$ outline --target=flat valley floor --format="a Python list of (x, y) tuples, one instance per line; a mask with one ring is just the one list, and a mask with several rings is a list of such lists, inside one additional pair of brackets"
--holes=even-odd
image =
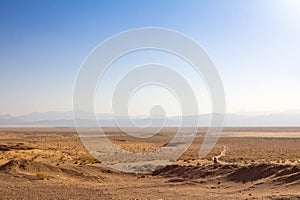
[[(225, 128), (215, 147), (205, 158), (199, 159), (198, 154), (205, 134), (206, 128), (199, 129), (198, 134), (192, 145), (180, 158), (164, 168), (157, 168), (154, 172), (138, 173), (127, 173), (114, 170), (104, 165), (101, 161), (92, 157), (82, 144), (74, 128), (0, 128), (0, 199), (215, 199), (300, 199), (300, 128), (252, 128)], [(106, 128), (105, 132), (109, 139), (117, 146), (128, 151), (139, 153), (144, 153), (160, 149), (170, 141), (176, 132), (176, 128), (165, 128), (158, 134), (150, 138), (136, 139), (123, 133), (120, 129)]]

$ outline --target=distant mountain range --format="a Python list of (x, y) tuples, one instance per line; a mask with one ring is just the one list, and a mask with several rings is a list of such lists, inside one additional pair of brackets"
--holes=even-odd
[[(40, 113), (36, 112), (24, 115), (18, 116), (4, 115), (0, 115), (0, 126), (36, 126), (59, 127), (74, 127), (73, 112), (69, 111), (67, 112), (50, 112)], [(294, 110), (296, 111), (290, 111), (278, 113), (269, 114), (265, 115), (256, 115), (230, 114), (226, 114), (224, 126), (300, 126), (300, 111)], [(191, 126), (193, 121), (199, 118), (199, 126), (205, 126), (209, 125), (211, 118), (211, 114), (202, 114), (198, 116), (184, 116), (183, 119), (184, 123), (183, 126)], [(97, 114), (97, 117), (101, 125), (107, 127), (116, 127), (117, 125), (111, 114)], [(181, 116), (176, 116), (174, 117), (168, 117), (165, 122), (165, 126), (176, 126), (180, 125)], [(91, 120), (91, 114), (86, 113), (83, 118), (78, 120), (82, 126), (93, 126), (93, 120)], [(144, 117), (133, 117), (134, 123), (141, 125), (146, 125), (151, 123), (151, 119)], [(117, 116), (119, 126), (130, 126), (128, 120), (123, 117)], [(157, 118), (152, 121), (152, 126), (156, 126), (160, 125), (162, 119)]]

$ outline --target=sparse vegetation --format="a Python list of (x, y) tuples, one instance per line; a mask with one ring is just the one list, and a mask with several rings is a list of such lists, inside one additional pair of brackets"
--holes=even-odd
[(101, 163), (100, 161), (94, 158), (90, 157), (79, 157), (74, 163), (74, 164), (78, 164), (78, 163), (82, 165), (83, 164), (90, 164)]
[[(239, 137), (226, 137), (220, 138), (217, 144), (205, 158), (199, 158), (198, 154), (204, 137), (198, 137), (186, 152), (178, 159), (174, 160), (176, 165), (169, 168), (170, 172), (165, 174), (166, 178), (161, 177), (153, 178), (149, 174), (143, 178), (138, 175), (115, 172), (100, 165), (88, 166), (100, 162), (89, 154), (80, 141), (74, 131), (59, 130), (35, 131), (31, 133), (27, 129), (17, 132), (11, 131), (1, 132), (0, 143), (6, 150), (1, 152), (0, 164), (4, 173), (0, 174), (0, 179), (2, 186), (9, 182), (7, 189), (8, 193), (17, 183), (26, 188), (38, 188), (42, 185), (52, 187), (53, 191), (62, 193), (72, 191), (72, 195), (82, 193), (82, 186), (92, 194), (96, 191), (100, 193), (104, 190), (112, 194), (125, 195), (124, 190), (116, 190), (116, 182), (119, 188), (126, 188), (126, 190), (133, 191), (134, 195), (149, 193), (149, 188), (159, 188), (161, 193), (171, 198), (177, 197), (181, 194), (191, 195), (211, 194), (211, 190), (215, 190), (214, 196), (220, 190), (231, 194), (230, 198), (243, 199), (249, 198), (248, 193), (239, 192), (235, 193), (231, 191), (255, 190), (259, 187), (269, 187), (272, 180), (278, 190), (284, 186), (285, 190), (280, 190), (280, 192), (295, 188), (295, 192), (299, 191), (299, 167), (294, 167), (300, 160), (300, 138), (269, 138)], [(174, 134), (166, 129), (161, 135), (151, 138), (134, 140), (131, 136), (122, 135), (121, 141), (119, 136), (121, 133), (111, 131), (108, 135), (112, 142), (121, 148), (134, 152), (149, 152), (160, 148), (172, 138)], [(213, 157), (218, 157), (221, 162), (230, 163), (225, 165), (218, 162), (213, 164)], [(16, 142), (22, 140), (22, 149), (15, 149)], [(261, 184), (261, 182), (251, 182), (253, 177), (268, 184)], [(40, 182), (36, 181), (27, 182), (34, 179), (45, 180), (50, 179), (51, 181)], [(225, 146), (228, 148), (223, 156), (219, 157)], [(19, 178), (6, 179), (14, 173)], [(91, 183), (100, 186), (89, 190)], [(234, 172), (231, 182), (227, 179)], [(256, 199), (256, 194), (251, 191), (252, 197)], [(290, 167), (287, 162), (294, 162)], [(192, 198), (200, 199), (197, 196), (193, 196)], [(4, 163), (10, 163), (4, 167)], [(136, 161), (132, 158), (131, 162)], [(154, 196), (146, 196), (150, 198)]]
[(44, 173), (39, 172), (39, 173), (36, 174), (37, 178), (40, 178), (38, 179), (43, 180), (47, 178), (48, 176)]

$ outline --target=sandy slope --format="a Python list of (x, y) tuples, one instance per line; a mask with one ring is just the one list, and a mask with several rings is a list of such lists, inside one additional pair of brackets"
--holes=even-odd
[(11, 161), (5, 164), (0, 167), (1, 199), (258, 199), (274, 199), (278, 198), (283, 199), (300, 198), (300, 167), (296, 166), (284, 165), (266, 164), (245, 166), (216, 164), (203, 166), (192, 166), (172, 165), (149, 174), (144, 175), (121, 173), (110, 169), (100, 164), (88, 165), (81, 165), (65, 164), (61, 166), (53, 166), (39, 162), (22, 160), (20, 161)]

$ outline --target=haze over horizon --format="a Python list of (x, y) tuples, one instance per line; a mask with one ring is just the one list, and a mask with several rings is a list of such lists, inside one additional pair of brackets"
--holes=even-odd
[[(290, 111), (275, 113), (235, 113), (226, 113), (225, 118), (224, 127), (276, 127), (300, 127), (300, 110), (290, 110)], [(18, 127), (22, 126), (29, 127), (75, 127), (74, 120), (73, 111), (63, 112), (56, 112), (55, 111), (42, 113), (36, 112), (18, 116), (4, 115), (0, 115), (0, 127)], [(154, 120), (153, 124), (148, 127), (155, 127), (160, 126), (161, 119), (165, 121), (164, 126), (169, 127), (178, 127), (179, 125), (183, 127), (189, 127), (193, 125), (192, 120), (199, 120), (198, 125), (201, 127), (207, 127), (210, 123), (212, 115), (211, 113), (206, 113), (204, 114), (185, 116), (168, 116), (165, 118), (154, 117), (150, 118), (146, 115), (140, 116), (131, 116), (131, 120), (141, 125), (145, 126)], [(108, 114), (97, 113), (96, 116), (98, 121), (101, 125), (101, 127), (132, 127), (131, 122), (124, 116), (119, 116)], [(76, 119), (82, 124), (78, 127), (84, 126), (85, 127), (94, 127), (93, 123), (94, 117), (94, 113), (82, 113), (82, 118)], [(185, 119), (183, 124), (180, 120)], [(119, 123), (116, 125), (116, 118)]]
[[(300, 115), (300, 109), (292, 109), (288, 110), (285, 110), (276, 112), (268, 111), (262, 111), (254, 112), (256, 111), (250, 112), (235, 112), (231, 113), (227, 112), (224, 114), (231, 115), (251, 116), (273, 115), (271, 114), (295, 114)], [(32, 112), (21, 114), (14, 115), (6, 113), (7, 114), (1, 114), (0, 117), (19, 117), (37, 114), (53, 114), (54, 117), (56, 113), (57, 114), (72, 114), (73, 112), (72, 110), (58, 111), (52, 110), (54, 111), (38, 112)], [(103, 113), (95, 112), (94, 114), (106, 116), (113, 116), (113, 113)], [(148, 115), (147, 113), (143, 115), (131, 115), (129, 116), (136, 117), (148, 117)], [(208, 115), (213, 114), (210, 112), (201, 112), (203, 113), (198, 113), (198, 115)], [(166, 116), (169, 117), (173, 117), (182, 116), (184, 115), (174, 115), (170, 116)], [(185, 115), (188, 116), (194, 116), (192, 115)]]
[[(72, 97), (74, 82), (80, 66), (91, 50), (101, 42), (110, 36), (129, 29), (144, 27), (159, 27), (171, 29), (181, 32), (192, 38), (202, 46), (215, 63), (217, 69), (223, 81), (226, 97), (227, 113), (276, 113), (291, 110), (300, 110), (300, 24), (300, 2), (293, 0), (240, 1), (236, 0), (226, 1), (188, 1), (164, 1), (157, 4), (155, 2), (125, 1), (94, 1), (90, 4), (79, 1), (42, 1), (32, 0), (16, 3), (6, 0), (0, 2), (0, 63), (1, 79), (0, 90), (1, 94), (0, 107), (0, 115), (7, 114), (15, 116), (34, 112), (65, 111), (72, 110)], [(152, 52), (134, 54), (114, 65), (112, 70), (108, 72), (106, 80), (107, 87), (104, 91), (109, 92), (109, 88), (128, 67), (138, 61), (143, 62), (154, 59), (161, 60), (172, 66), (189, 80), (194, 89), (198, 91), (197, 96), (200, 107), (198, 113), (208, 113), (211, 109), (209, 94), (203, 82), (195, 78), (193, 72), (183, 63), (178, 60), (172, 60), (169, 55)], [(157, 101), (166, 106), (167, 116), (173, 116), (179, 113), (176, 101), (170, 94), (157, 88), (153, 87), (145, 92), (139, 92), (129, 104), (130, 114), (135, 115), (147, 114), (149, 107), (145, 100)], [(99, 100), (95, 105), (96, 113), (111, 113), (110, 109)], [(103, 94), (97, 90), (95, 97), (99, 99)], [(107, 103), (109, 99), (102, 100)]]

